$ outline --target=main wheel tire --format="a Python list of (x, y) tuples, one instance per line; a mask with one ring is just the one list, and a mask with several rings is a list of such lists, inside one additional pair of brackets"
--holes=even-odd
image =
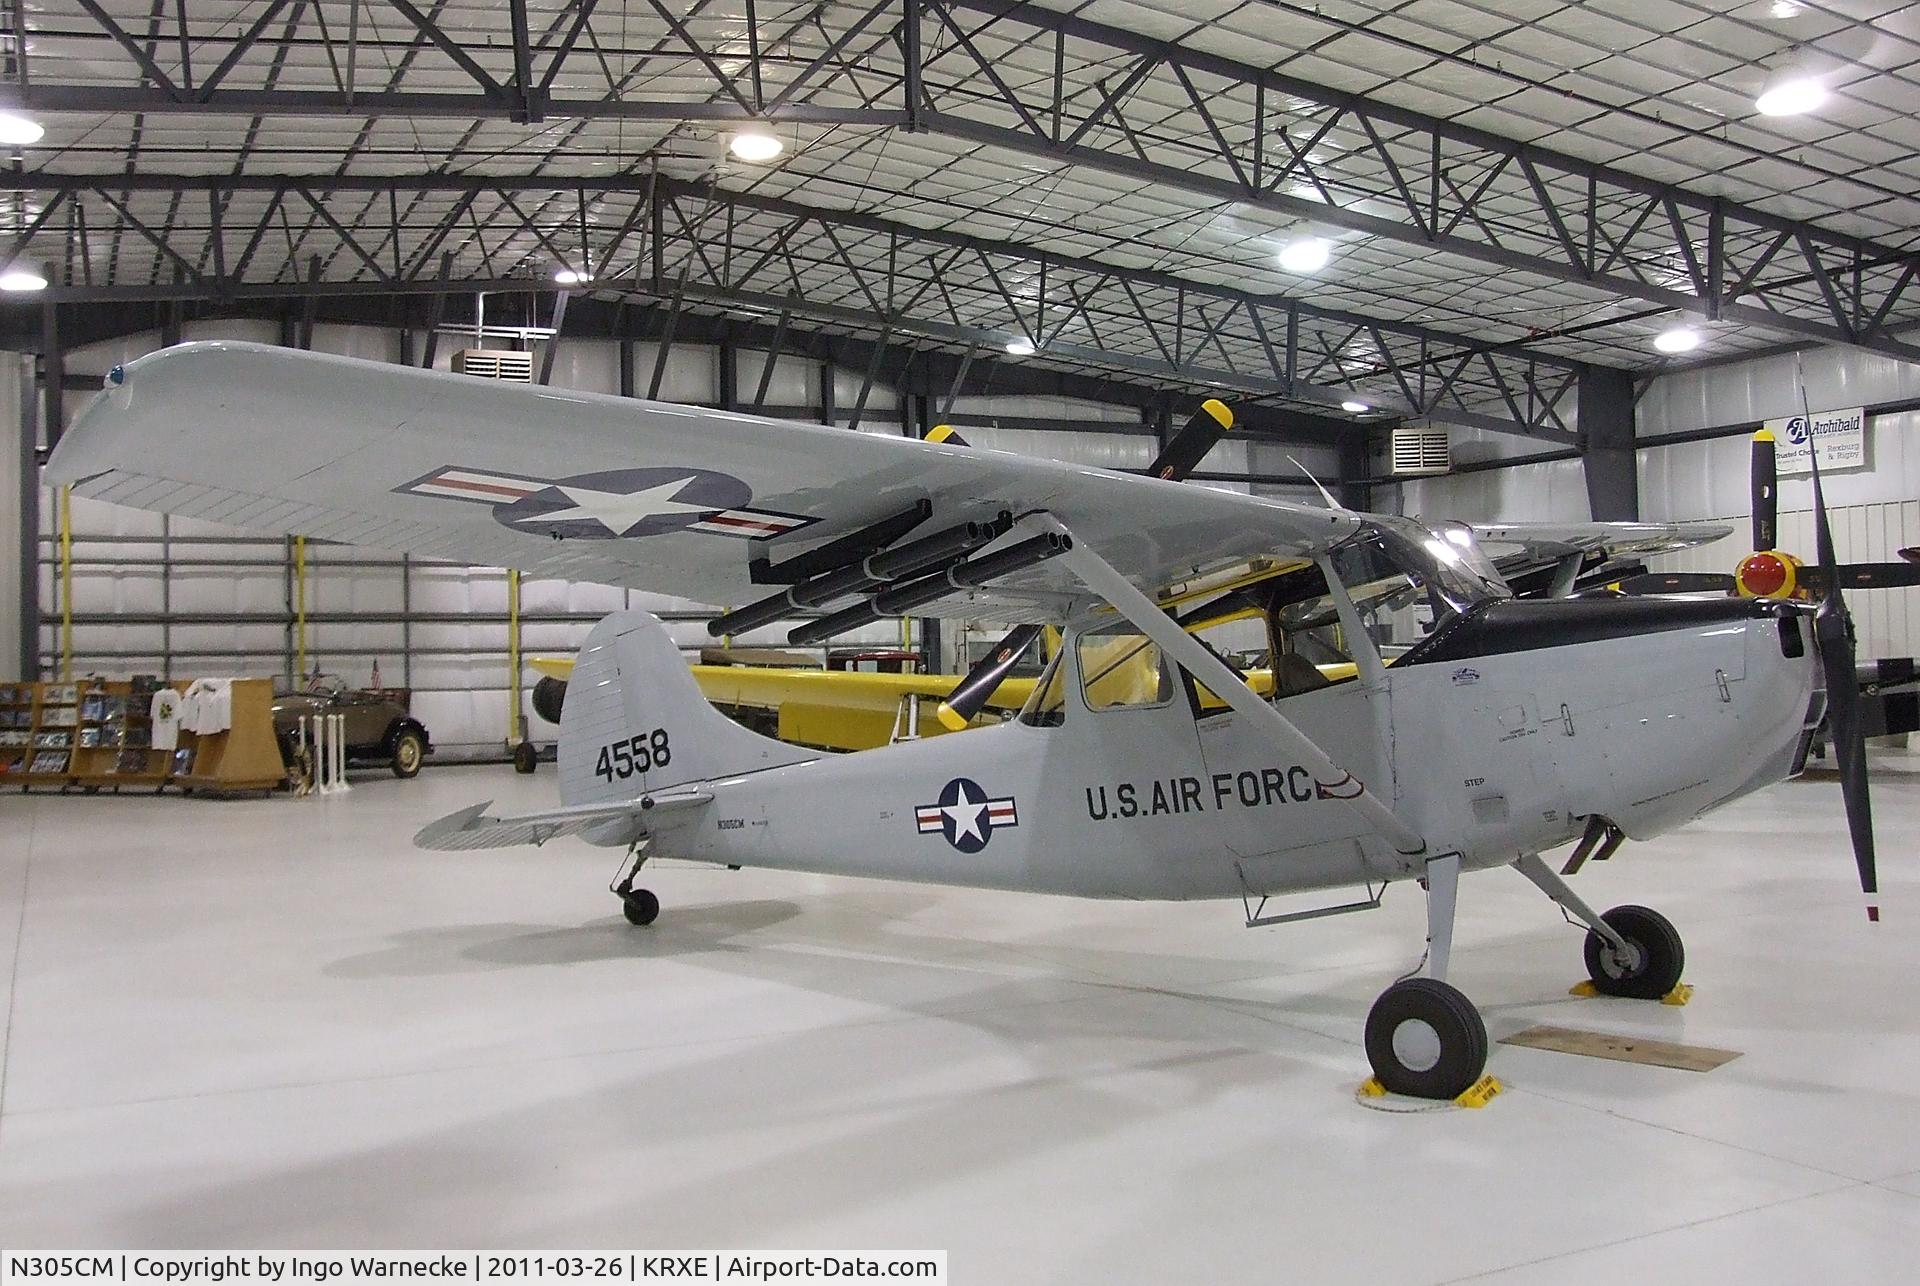
[(425, 751), (425, 740), (417, 730), (403, 729), (393, 739), (390, 761), (391, 770), (396, 778), (409, 779), (417, 775), (423, 763)]
[(1413, 977), (1393, 984), (1379, 996), (1369, 1013), (1365, 1028), (1365, 1048), (1376, 1078), (1389, 1092), (1443, 1101), (1456, 1098), (1482, 1077), (1488, 1054), (1488, 1039), (1483, 1021), (1476, 1008), (1461, 992), (1440, 980)]
[(1585, 966), (1596, 989), (1603, 994), (1637, 999), (1658, 999), (1668, 995), (1679, 984), (1685, 965), (1684, 947), (1679, 934), (1665, 917), (1644, 906), (1624, 905), (1605, 912), (1601, 918), (1632, 946), (1634, 959), (1623, 961), (1600, 935), (1589, 930), (1584, 947)]
[(660, 911), (660, 904), (656, 895), (645, 889), (635, 889), (623, 896), (623, 909), (626, 919), (633, 925), (642, 927), (652, 924), (657, 918)]

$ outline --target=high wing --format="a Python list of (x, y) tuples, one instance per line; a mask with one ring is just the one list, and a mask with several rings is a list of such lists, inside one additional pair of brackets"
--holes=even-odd
[[(750, 557), (784, 560), (928, 501), (933, 509), (915, 537), (962, 522), (1048, 510), (1138, 586), (1150, 591), (1256, 556), (1308, 555), (1356, 531), (1356, 515), (994, 451), (763, 419), (743, 414), (493, 381), (256, 344), (216, 340), (170, 347), (119, 367), (52, 453), (47, 478), (78, 495), (233, 525), (674, 594), (710, 604), (740, 604), (768, 592), (749, 577)], [(914, 611), (934, 615), (971, 615), (999, 609), (1007, 620), (1066, 621), (1087, 595), (1058, 563), (1041, 563)]]
[(1506, 572), (1509, 559), (1516, 565), (1543, 564), (1573, 554), (1601, 554), (1611, 558), (1646, 557), (1670, 553), (1722, 539), (1735, 530), (1730, 524), (1710, 522), (1593, 522), (1581, 524), (1471, 524), (1477, 545)]

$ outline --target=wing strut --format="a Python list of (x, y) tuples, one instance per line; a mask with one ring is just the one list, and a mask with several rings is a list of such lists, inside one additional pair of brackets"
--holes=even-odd
[(1319, 797), (1339, 800), (1355, 810), (1372, 829), (1389, 840), (1401, 854), (1421, 854), (1428, 846), (1420, 834), (1408, 826), (1354, 776), (1331, 760), (1318, 745), (1269, 703), (1253, 692), (1231, 669), (1209, 651), (1121, 574), (1051, 515), (1040, 514), (1024, 519), (1023, 524), (1069, 537), (1070, 547), (1058, 557), (1084, 584), (1161, 647), (1164, 652), (1235, 710), (1266, 730), (1273, 740), (1302, 762), (1314, 776)]

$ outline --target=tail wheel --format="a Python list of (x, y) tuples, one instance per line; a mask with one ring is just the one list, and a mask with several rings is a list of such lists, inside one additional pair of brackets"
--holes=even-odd
[(1369, 1013), (1365, 1028), (1365, 1048), (1376, 1078), (1389, 1092), (1444, 1101), (1456, 1098), (1482, 1077), (1488, 1054), (1488, 1040), (1482, 1017), (1465, 995), (1445, 982), (1427, 978), (1410, 978), (1393, 984), (1380, 995)]
[(523, 740), (515, 746), (513, 753), (513, 765), (517, 774), (533, 774), (538, 768), (538, 755), (536, 749), (530, 741)]
[(633, 925), (642, 927), (652, 924), (657, 918), (660, 911), (660, 904), (657, 896), (647, 889), (634, 889), (622, 896), (623, 909), (626, 919)]
[(1644, 999), (1658, 999), (1672, 992), (1681, 980), (1685, 961), (1683, 942), (1672, 924), (1656, 911), (1638, 905), (1626, 905), (1606, 911), (1600, 918), (1626, 941), (1629, 950), (1622, 954), (1596, 933), (1588, 931), (1584, 951), (1587, 970), (1596, 990), (1607, 995)]
[(390, 763), (393, 774), (398, 778), (407, 779), (416, 776), (422, 765), (425, 752), (425, 740), (418, 731), (413, 729), (402, 729), (393, 740)]

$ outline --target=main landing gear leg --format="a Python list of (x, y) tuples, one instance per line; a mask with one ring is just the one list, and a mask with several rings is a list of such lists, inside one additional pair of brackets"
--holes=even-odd
[(1366, 1022), (1365, 1047), (1377, 1081), (1388, 1091), (1412, 1096), (1446, 1100), (1456, 1099), (1482, 1078), (1488, 1052), (1487, 1033), (1478, 1011), (1463, 994), (1446, 982), (1455, 915), (1460, 861), (1458, 854), (1428, 860), (1426, 867), (1428, 934), (1426, 975), (1404, 978), (1386, 989), (1374, 1003)]
[(1537, 854), (1521, 857), (1513, 865), (1571, 917), (1587, 927), (1584, 957), (1594, 989), (1605, 995), (1658, 1000), (1671, 995), (1679, 985), (1684, 966), (1684, 945), (1670, 921), (1649, 908), (1627, 905), (1597, 915)]
[(629, 854), (630, 864), (623, 863), (623, 874), (610, 886), (610, 890), (620, 897), (626, 919), (633, 925), (642, 927), (652, 924), (657, 918), (660, 911), (659, 899), (650, 890), (635, 887), (634, 883), (647, 859), (647, 844), (644, 840), (635, 844)]

